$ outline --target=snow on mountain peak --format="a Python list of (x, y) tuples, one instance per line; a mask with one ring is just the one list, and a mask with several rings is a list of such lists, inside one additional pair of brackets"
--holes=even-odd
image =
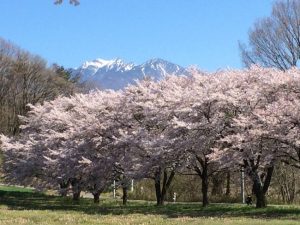
[(99, 58), (92, 61), (85, 62), (82, 66), (78, 68), (73, 70), (73, 74), (80, 74), (81, 78), (80, 77), (81, 81), (86, 82), (84, 81), (90, 82), (94, 85), (101, 88), (115, 89), (121, 89), (130, 84), (135, 83), (135, 80), (142, 79), (146, 76), (151, 77), (156, 80), (160, 80), (167, 75), (189, 75), (188, 71), (184, 68), (178, 65), (159, 58), (149, 60), (142, 64), (138, 65), (131, 63), (127, 63), (122, 60), (118, 58), (109, 60)]
[(96, 59), (92, 61), (87, 61), (83, 63), (82, 68), (85, 69), (89, 67), (93, 67), (100, 68), (105, 66), (110, 65), (115, 61), (113, 60), (106, 60), (98, 58), (99, 59)]
[(97, 69), (97, 70), (103, 68), (111, 69), (115, 67), (116, 67), (117, 70), (123, 69), (126, 70), (130, 70), (134, 66), (131, 62), (130, 64), (126, 63), (122, 60), (118, 58), (109, 60), (101, 59), (102, 58), (98, 58), (92, 61), (85, 61), (81, 67), (83, 69), (92, 68), (90, 67)]
[(171, 63), (167, 61), (159, 58), (153, 58), (155, 59), (151, 59), (143, 63), (142, 66), (155, 65), (162, 64), (166, 64)]

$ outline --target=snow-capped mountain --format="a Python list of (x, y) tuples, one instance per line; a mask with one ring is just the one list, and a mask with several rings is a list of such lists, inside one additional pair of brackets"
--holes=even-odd
[(87, 82), (91, 83), (95, 86), (100, 88), (109, 89), (115, 89), (113, 90), (121, 89), (128, 85), (134, 83), (138, 79), (142, 79), (145, 77), (151, 77), (158, 81), (167, 75), (188, 75), (189, 73), (186, 69), (180, 66), (162, 59), (152, 59), (140, 65), (136, 65), (132, 63), (127, 63), (120, 59), (107, 60), (101, 59), (97, 59), (92, 61), (88, 61), (82, 64), (79, 68), (72, 70), (73, 75), (80, 75), (81, 82)]

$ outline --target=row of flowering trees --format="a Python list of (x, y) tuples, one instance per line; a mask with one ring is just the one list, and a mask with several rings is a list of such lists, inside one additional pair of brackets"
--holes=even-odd
[(61, 97), (41, 105), (30, 105), (31, 110), (26, 117), (22, 117), (21, 134), (16, 138), (1, 137), (4, 159), (3, 168), (8, 182), (45, 188), (58, 188), (62, 192), (71, 185), (74, 199), (78, 199), (82, 190), (92, 192), (95, 202), (99, 201), (100, 194), (116, 179), (122, 183), (126, 199), (126, 186), (128, 179), (153, 178), (158, 205), (163, 204), (168, 189), (176, 172), (187, 170), (194, 170), (202, 181), (203, 206), (208, 205), (208, 181), (212, 174), (223, 169), (238, 169), (243, 167), (253, 183), (253, 191), (257, 199), (256, 207), (266, 207), (266, 193), (270, 184), (274, 167), (278, 161), (283, 161), (296, 168), (300, 168), (300, 143), (298, 138), (300, 131), (300, 71), (294, 68), (285, 72), (274, 69), (266, 69), (258, 67), (244, 70), (224, 70), (212, 74), (198, 73), (190, 77), (180, 76), (169, 76), (158, 82), (148, 79), (138, 82), (122, 91), (94, 91), (88, 94), (77, 94), (71, 97)]

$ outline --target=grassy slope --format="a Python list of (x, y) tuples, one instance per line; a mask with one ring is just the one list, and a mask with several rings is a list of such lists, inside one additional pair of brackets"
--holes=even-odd
[(63, 198), (35, 193), (29, 189), (5, 187), (0, 187), (0, 224), (47, 224), (51, 225), (66, 224), (165, 224), (207, 224), (211, 225), (220, 224), (235, 224), (239, 225), (250, 224), (268, 224), (272, 225), (283, 224), (300, 224), (300, 206), (270, 206), (265, 209), (258, 209), (237, 204), (214, 204), (205, 209), (199, 204), (171, 204), (161, 207), (157, 207), (150, 203), (139, 201), (129, 202), (128, 206), (124, 207), (120, 205), (121, 201), (103, 200), (99, 206), (95, 206), (90, 199), (81, 199), (80, 203), (75, 204), (68, 198)]

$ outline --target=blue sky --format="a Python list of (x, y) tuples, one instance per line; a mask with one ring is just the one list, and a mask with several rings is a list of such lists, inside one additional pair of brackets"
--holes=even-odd
[(151, 58), (162, 58), (183, 66), (198, 65), (201, 69), (211, 71), (226, 67), (237, 68), (242, 68), (238, 47), (238, 41), (247, 42), (247, 36), (249, 29), (259, 17), (270, 16), (273, 0), (81, 0), (81, 4), (76, 7), (69, 5), (67, 0), (63, 5), (57, 6), (53, 4), (53, 0), (0, 0), (0, 36), (35, 54), (42, 56), (50, 63), (57, 63), (67, 67), (75, 67), (87, 60), (98, 58), (110, 59), (119, 57), (128, 62), (141, 63)]

